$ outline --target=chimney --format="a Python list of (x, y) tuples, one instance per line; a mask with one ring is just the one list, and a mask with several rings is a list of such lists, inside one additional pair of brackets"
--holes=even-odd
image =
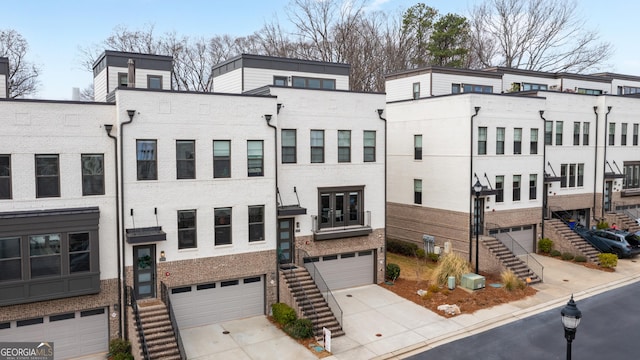
[(135, 61), (132, 59), (128, 59), (128, 77), (127, 79), (128, 83), (127, 87), (134, 88), (135, 88)]

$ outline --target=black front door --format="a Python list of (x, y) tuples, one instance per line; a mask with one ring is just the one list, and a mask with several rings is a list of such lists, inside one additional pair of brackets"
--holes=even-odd
[(150, 298), (155, 297), (156, 280), (155, 245), (144, 245), (140, 246), (134, 246), (133, 251), (134, 287), (135, 294), (137, 299)]
[(294, 218), (288, 218), (286, 219), (278, 219), (278, 258), (280, 264), (287, 264), (294, 263), (294, 233), (293, 228)]

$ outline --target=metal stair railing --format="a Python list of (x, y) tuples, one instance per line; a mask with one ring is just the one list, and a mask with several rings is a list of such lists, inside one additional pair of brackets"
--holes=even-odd
[[(306, 291), (301, 284), (299, 279), (295, 273), (295, 267), (291, 266), (288, 270), (290, 275), (291, 275), (290, 279), (293, 278), (296, 284), (302, 293), (303, 301), (308, 304), (311, 308), (311, 313), (313, 316), (312, 324), (314, 329), (317, 328), (318, 323), (319, 319), (318, 314), (313, 304), (308, 297)], [(304, 312), (305, 311), (301, 308), (298, 302), (298, 307), (300, 307), (300, 311)], [(288, 284), (290, 280), (287, 280)]]
[[(540, 263), (509, 234), (507, 233), (502, 233), (508, 237), (507, 242), (500, 237), (493, 237), (498, 240), (510, 250), (515, 256), (524, 261), (528, 268), (543, 281), (544, 279), (543, 273), (544, 271), (544, 266)], [(492, 230), (501, 228), (497, 224), (485, 223), (486, 235), (491, 236), (487, 234)]]
[(304, 261), (305, 258), (312, 258), (305, 250), (297, 249), (298, 262), (303, 264), (303, 265), (312, 276), (316, 285), (325, 299), (333, 314), (341, 327), (343, 326), (343, 312), (332, 292), (323, 278), (320, 272), (312, 261)]
[(165, 283), (161, 281), (161, 298), (165, 305), (168, 311), (172, 327), (174, 332), (175, 338), (177, 344), (181, 359), (186, 359), (186, 353), (182, 342), (180, 333), (179, 328), (177, 324), (177, 320), (173, 310), (169, 294), (169, 290)]
[(574, 224), (573, 227), (567, 219), (571, 218), (570, 213), (560, 207), (551, 207), (552, 215), (552, 219), (554, 218), (559, 220), (568, 227), (585, 242), (593, 247), (596, 251), (603, 252), (611, 251), (611, 247), (603, 241), (599, 240), (595, 238), (588, 239), (585, 233), (587, 229), (582, 226), (578, 224)]
[(138, 335), (140, 340), (140, 345), (142, 349), (143, 355), (144, 360), (150, 360), (150, 356), (149, 351), (144, 334), (144, 332), (141, 321), (137, 304), (137, 300), (131, 286), (127, 286), (126, 290), (129, 300), (129, 305), (132, 306), (134, 316)]

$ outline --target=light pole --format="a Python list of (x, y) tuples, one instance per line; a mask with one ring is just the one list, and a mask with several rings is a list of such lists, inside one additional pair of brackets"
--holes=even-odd
[(477, 180), (473, 187), (475, 194), (475, 229), (476, 241), (475, 264), (475, 273), (479, 275), (479, 224), (480, 220), (479, 207), (479, 196), (482, 189), (481, 183)]
[(576, 331), (581, 319), (581, 311), (577, 307), (572, 295), (569, 301), (565, 307), (561, 311), (561, 317), (564, 328), (564, 332), (567, 342), (566, 359), (571, 360), (571, 346), (573, 339), (574, 341)]

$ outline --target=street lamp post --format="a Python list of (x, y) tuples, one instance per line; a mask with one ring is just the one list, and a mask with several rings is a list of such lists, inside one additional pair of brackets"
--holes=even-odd
[(572, 342), (575, 338), (576, 331), (581, 319), (581, 311), (577, 307), (572, 295), (569, 301), (565, 307), (561, 311), (561, 317), (564, 329), (565, 337), (567, 341), (566, 360), (571, 360), (571, 348)]
[(479, 275), (479, 225), (480, 221), (479, 208), (479, 196), (482, 189), (481, 183), (477, 180), (473, 187), (475, 194), (475, 230), (476, 240), (475, 263), (475, 273)]

